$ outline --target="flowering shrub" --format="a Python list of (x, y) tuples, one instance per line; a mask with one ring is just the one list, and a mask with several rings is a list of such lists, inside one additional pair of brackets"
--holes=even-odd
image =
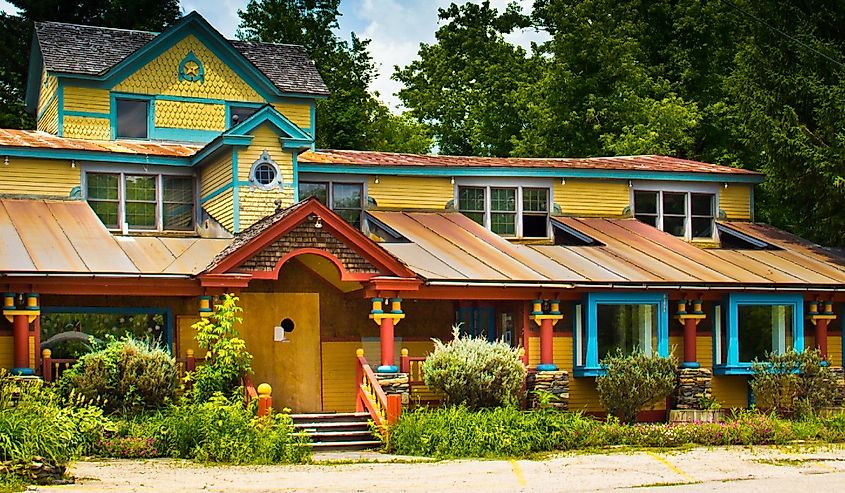
[(123, 458), (153, 458), (159, 456), (155, 439), (151, 437), (113, 437), (100, 440), (97, 444), (98, 454), (106, 457)]
[(453, 340), (446, 343), (434, 339), (435, 349), (423, 364), (423, 373), (426, 385), (435, 391), (444, 393), (447, 401), (452, 404), (462, 404), (474, 409), (506, 405), (516, 402), (524, 381), (526, 370), (520, 358), (518, 350), (503, 342), (489, 342), (485, 339), (461, 336), (459, 327), (455, 326), (453, 330)]

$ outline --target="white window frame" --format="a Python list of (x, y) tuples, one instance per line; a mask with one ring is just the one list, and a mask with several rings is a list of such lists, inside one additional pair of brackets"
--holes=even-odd
[[(698, 183), (681, 184), (672, 182), (631, 182), (630, 193), (630, 209), (632, 215), (636, 216), (635, 192), (650, 192), (657, 193), (657, 228), (664, 232), (663, 221), (664, 217), (663, 206), (663, 192), (685, 193), (685, 229), (684, 236), (678, 236), (686, 241), (718, 241), (718, 233), (715, 222), (719, 219), (719, 196), (720, 188), (718, 184)], [(713, 222), (712, 235), (708, 237), (692, 237), (692, 225), (691, 194), (713, 194)]]
[(550, 179), (522, 179), (518, 180), (505, 178), (489, 178), (485, 179), (456, 179), (453, 189), (453, 198), (455, 210), (459, 210), (459, 190), (463, 187), (484, 188), (484, 227), (492, 232), (491, 225), (491, 188), (505, 188), (516, 189), (516, 216), (515, 235), (500, 235), (507, 239), (548, 240), (552, 235), (551, 221), (547, 219), (546, 228), (546, 236), (537, 236), (525, 237), (523, 233), (523, 189), (545, 189), (547, 193), (547, 203), (548, 207), (547, 218), (551, 217), (554, 209), (553, 200), (553, 185)]
[[(199, 204), (197, 199), (199, 190), (199, 185), (194, 171), (168, 167), (156, 166), (133, 167), (102, 165), (83, 165), (80, 182), (83, 199), (88, 203), (87, 177), (88, 173), (97, 174), (109, 174), (118, 175), (118, 228), (108, 228), (112, 231), (118, 231), (123, 234), (128, 234), (132, 232), (166, 232), (191, 233), (195, 231), (196, 226), (199, 222)], [(127, 176), (156, 176), (156, 228), (142, 229), (131, 229), (125, 218), (125, 178)], [(163, 197), (163, 176), (193, 177), (193, 202), (194, 206), (193, 229), (177, 230), (164, 230), (163, 225), (164, 202)]]

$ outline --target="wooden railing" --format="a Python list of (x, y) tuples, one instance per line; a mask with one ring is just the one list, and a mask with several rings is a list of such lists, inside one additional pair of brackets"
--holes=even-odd
[(367, 411), (374, 422), (382, 431), (386, 431), (388, 425), (395, 423), (401, 415), (401, 395), (386, 395), (365, 357), (362, 349), (357, 349), (356, 354), (356, 411), (360, 412)]
[(409, 357), (407, 349), (402, 349), (400, 359), (400, 372), (408, 374), (409, 398), (410, 405), (423, 405), (436, 404), (443, 401), (443, 396), (431, 390), (425, 383), (424, 379), (423, 364), (428, 357)]
[(271, 395), (272, 389), (269, 384), (264, 383), (257, 386), (254, 385), (251, 375), (245, 375), (242, 380), (244, 391), (244, 406), (247, 407), (254, 401), (258, 401), (258, 406), (257, 413), (259, 417), (270, 415), (272, 408), (272, 399)]
[(51, 382), (58, 380), (63, 372), (68, 369), (76, 363), (78, 359), (70, 358), (52, 358), (50, 349), (44, 349), (42, 353), (41, 364), (41, 374), (44, 381)]

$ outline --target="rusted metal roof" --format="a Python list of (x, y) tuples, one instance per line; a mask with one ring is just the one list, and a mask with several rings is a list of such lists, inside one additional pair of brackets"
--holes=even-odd
[(181, 238), (149, 236), (113, 236), (105, 227), (86, 203), (82, 201), (4, 199), (0, 200), (0, 274), (46, 274), (161, 275), (189, 276), (199, 274), (212, 259), (230, 243), (230, 239)]
[(191, 157), (203, 146), (172, 143), (163, 143), (148, 141), (120, 140), (111, 141), (80, 139), (59, 137), (46, 132), (34, 130), (0, 129), (0, 146), (5, 147), (36, 148), (75, 151), (85, 151), (170, 157)]
[(725, 226), (772, 245), (776, 249), (703, 249), (633, 219), (573, 218), (552, 218), (558, 222), (600, 242), (597, 246), (526, 245), (513, 243), (496, 235), (457, 212), (404, 212), (368, 211), (370, 215), (407, 239), (408, 243), (381, 243), (382, 247), (401, 260), (420, 276), (430, 281), (470, 281), (493, 282), (689, 286), (768, 286), (774, 285), (835, 287), (845, 283), (845, 259), (824, 248), (765, 225), (746, 223), (726, 223)]
[(462, 167), (481, 168), (500, 167), (525, 168), (594, 169), (625, 171), (646, 171), (700, 173), (711, 173), (735, 175), (762, 175), (753, 171), (678, 158), (653, 155), (577, 158), (513, 158), (412, 154), (369, 151), (339, 150), (320, 150), (304, 152), (299, 158), (300, 163), (371, 166), (444, 167)]

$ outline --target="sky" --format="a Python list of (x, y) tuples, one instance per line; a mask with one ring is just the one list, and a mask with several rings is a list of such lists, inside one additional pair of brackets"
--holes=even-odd
[[(338, 34), (346, 40), (353, 31), (360, 37), (371, 40), (370, 51), (378, 69), (378, 74), (370, 89), (379, 93), (380, 99), (396, 112), (400, 102), (395, 93), (402, 87), (399, 83), (390, 79), (394, 66), (405, 66), (415, 58), (421, 42), (432, 43), (438, 26), (437, 8), (448, 6), (453, 0), (342, 0), (340, 8), (342, 15), (339, 21), (340, 26)], [(181, 6), (186, 13), (196, 10), (226, 37), (234, 38), (239, 21), (237, 10), (245, 7), (247, 0), (181, 0)], [(529, 29), (509, 35), (508, 40), (528, 48), (531, 41), (541, 41), (544, 35)], [(491, 6), (503, 10), (510, 0), (491, 0)], [(532, 0), (517, 0), (525, 12), (530, 12)], [(0, 10), (14, 13), (14, 9), (4, 0), (0, 0)], [(463, 0), (454, 0), (464, 4)]]

